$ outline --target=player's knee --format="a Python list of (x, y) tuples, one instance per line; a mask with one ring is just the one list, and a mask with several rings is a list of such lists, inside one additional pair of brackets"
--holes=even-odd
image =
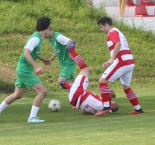
[(21, 99), (23, 95), (24, 94), (16, 94), (15, 92), (14, 97), (17, 99)]
[(90, 73), (91, 69), (90, 67), (86, 67), (85, 69), (88, 73), (89, 71)]
[(99, 83), (108, 83), (108, 81), (101, 77), (99, 80)]
[(41, 90), (41, 93), (45, 96), (46, 96), (48, 92), (49, 91), (45, 88)]

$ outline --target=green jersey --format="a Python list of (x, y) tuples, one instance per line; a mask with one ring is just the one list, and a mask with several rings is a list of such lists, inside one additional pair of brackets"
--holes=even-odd
[(69, 52), (65, 50), (67, 49), (66, 48), (67, 44), (63, 44), (59, 42), (57, 38), (61, 35), (62, 37), (62, 34), (58, 32), (54, 32), (53, 37), (53, 39), (49, 39), (50, 42), (55, 53), (59, 60), (61, 66), (76, 65), (75, 61), (71, 60), (69, 56)]
[[(34, 32), (28, 39), (26, 44), (24, 48), (27, 48), (31, 50), (31, 55), (34, 61), (36, 60), (40, 52), (42, 43), (42, 37), (40, 33), (38, 32)], [(25, 49), (24, 49), (19, 59), (16, 70), (18, 74), (19, 73), (30, 73), (32, 72), (34, 68), (33, 67), (24, 56), (24, 53)]]

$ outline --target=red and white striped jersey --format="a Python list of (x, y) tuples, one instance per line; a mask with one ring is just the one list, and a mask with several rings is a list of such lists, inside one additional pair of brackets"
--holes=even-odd
[(128, 45), (128, 43), (126, 39), (126, 38), (123, 33), (116, 28), (112, 28), (108, 33), (107, 38), (107, 45), (110, 51), (110, 55), (112, 56), (114, 48), (116, 43), (119, 42), (121, 43), (121, 47), (119, 51), (118, 55), (117, 55), (115, 60), (122, 61), (126, 61), (130, 60), (129, 63), (132, 64), (134, 63), (133, 56)]

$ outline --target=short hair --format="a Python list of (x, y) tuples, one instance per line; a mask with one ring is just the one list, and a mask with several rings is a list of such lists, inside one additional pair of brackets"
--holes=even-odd
[(100, 18), (97, 23), (98, 23), (99, 26), (100, 24), (104, 26), (106, 24), (113, 25), (112, 21), (113, 20), (109, 17), (103, 16), (105, 17)]
[(36, 26), (36, 30), (38, 31), (42, 31), (46, 29), (50, 26), (50, 23), (51, 19), (47, 17), (43, 16), (45, 17), (42, 17), (38, 18)]

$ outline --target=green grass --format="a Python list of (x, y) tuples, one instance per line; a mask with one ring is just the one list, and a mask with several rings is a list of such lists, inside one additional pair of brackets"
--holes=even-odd
[[(36, 94), (32, 91), (28, 90), (23, 99), (16, 101), (0, 115), (0, 144), (5, 145), (74, 145), (101, 145), (105, 144), (110, 145), (155, 145), (155, 126), (154, 103), (155, 71), (154, 67), (155, 57), (153, 58), (155, 41), (154, 42), (155, 37), (148, 33), (132, 28), (127, 27), (120, 23), (119, 24), (115, 22), (115, 24), (126, 36), (130, 47), (136, 61), (136, 64), (133, 76), (132, 86), (136, 93), (145, 112), (145, 115), (130, 115), (127, 113), (133, 109), (127, 100), (121, 88), (120, 82), (118, 81), (110, 85), (115, 91), (118, 96), (116, 100), (120, 105), (119, 111), (111, 115), (101, 117), (97, 117), (88, 115), (83, 115), (80, 110), (76, 111), (72, 110), (67, 98), (68, 92), (60, 89), (62, 88), (58, 85), (57, 80), (59, 73), (59, 65), (58, 60), (55, 60), (50, 67), (44, 66), (45, 73), (40, 77), (44, 84), (48, 88), (49, 92), (41, 107), (40, 111), (38, 115), (47, 121), (43, 124), (27, 124), (27, 118), (29, 115), (33, 99)], [(0, 29), (0, 59), (0, 102), (5, 99), (9, 92), (12, 93), (13, 91), (15, 79), (15, 71), (16, 65), (24, 45), (27, 38), (35, 29), (35, 24), (38, 17), (46, 15), (52, 18), (52, 26), (55, 31), (58, 31), (71, 38), (77, 40), (76, 49), (85, 59), (88, 65), (92, 67), (92, 71), (90, 75), (90, 84), (88, 89), (98, 94), (99, 94), (98, 80), (103, 72), (101, 64), (109, 58), (109, 53), (106, 44), (106, 36), (101, 32), (99, 27), (96, 23), (96, 19), (105, 13), (102, 9), (98, 11), (90, 7), (85, 6), (82, 0), (74, 0), (74, 4), (72, 0), (26, 0), (1, 0), (0, 5)], [(55, 98), (60, 100), (62, 107), (61, 111), (53, 113), (48, 110), (47, 105), (50, 100)], [(42, 53), (45, 57), (49, 57), (52, 52), (48, 41), (44, 39)], [(41, 67), (44, 65), (41, 62), (37, 61)], [(80, 71), (77, 67), (76, 74)]]
[(145, 114), (141, 115), (130, 115), (127, 113), (133, 109), (128, 102), (127, 99), (120, 95), (117, 99), (120, 105), (119, 111), (115, 113), (101, 117), (96, 117), (92, 115), (86, 115), (82, 114), (80, 110), (76, 111), (71, 109), (71, 106), (68, 105), (68, 101), (65, 97), (67, 94), (67, 92), (62, 93), (65, 95), (60, 96), (61, 92), (55, 96), (62, 102), (62, 107), (60, 112), (52, 112), (48, 110), (47, 105), (52, 96), (47, 96), (43, 103), (39, 113), (40, 117), (46, 120), (46, 123), (40, 124), (28, 124), (26, 121), (30, 111), (32, 99), (31, 97), (24, 98), (21, 100), (19, 100), (13, 104), (6, 110), (0, 115), (0, 140), (1, 144), (6, 145), (20, 145), (21, 143), (24, 145), (32, 145), (36, 144), (41, 145), (87, 145), (85, 144), (94, 145), (100, 145), (105, 143), (109, 145), (155, 145), (155, 136), (154, 134), (155, 130), (154, 121), (155, 117), (154, 114), (154, 92), (147, 93), (141, 92), (142, 97), (139, 97), (141, 104), (145, 110)]

